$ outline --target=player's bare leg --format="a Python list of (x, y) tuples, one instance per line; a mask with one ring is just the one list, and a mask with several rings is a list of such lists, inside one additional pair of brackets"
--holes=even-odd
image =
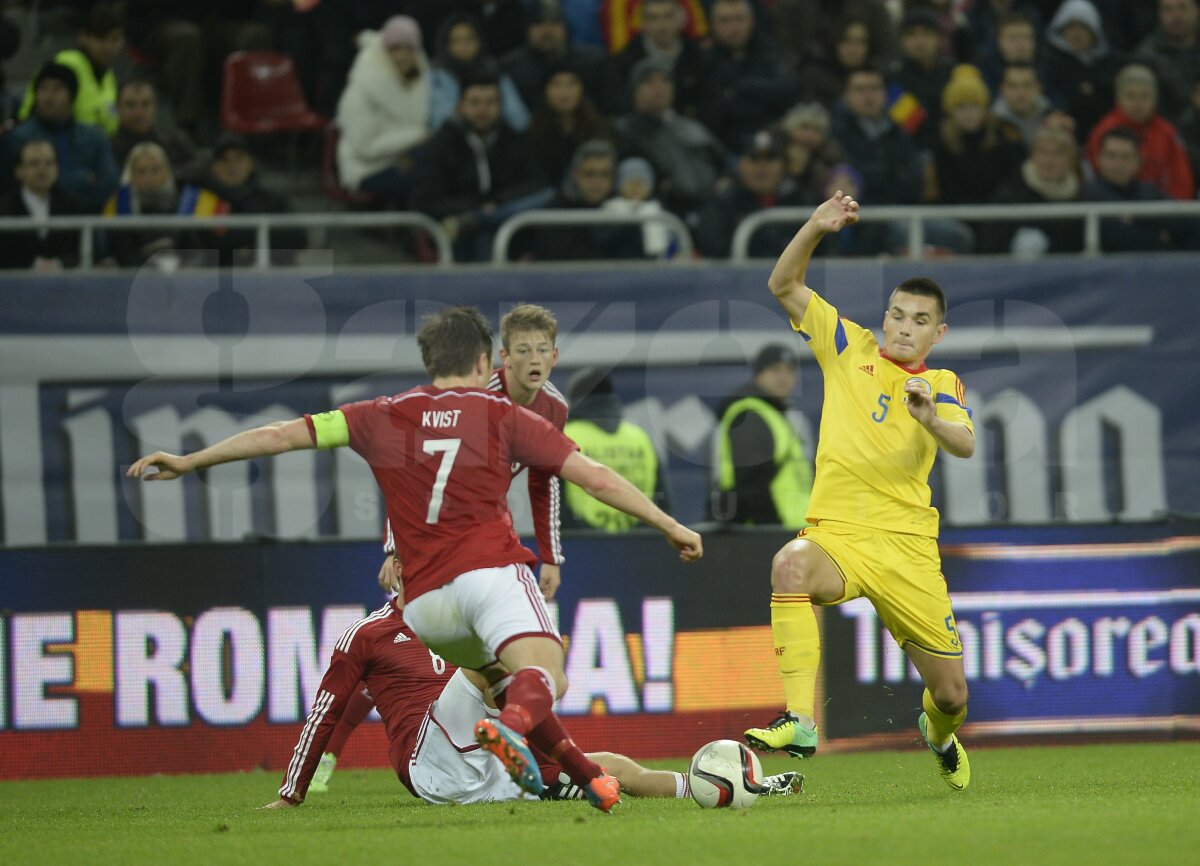
[[(499, 660), (504, 669), (514, 672), (502, 681), (495, 679), (504, 672), (494, 668), (483, 672), (493, 684), (492, 694), (501, 712), (498, 720), (482, 719), (475, 730), (478, 742), (500, 759), (519, 786), (531, 793), (540, 794), (544, 787), (537, 764), (528, 746), (530, 741), (563, 767), (574, 783), (580, 786), (591, 804), (602, 811), (609, 812), (619, 801), (619, 783), (579, 749), (552, 711), (553, 699), (565, 690), (566, 682), (561, 643), (549, 637), (526, 637), (513, 641), (501, 650)], [(502, 692), (497, 687), (501, 682), (505, 683)]]
[(919, 672), (926, 687), (922, 698), (923, 712), (919, 715), (918, 726), (923, 738), (937, 759), (940, 774), (947, 785), (957, 790), (965, 789), (970, 781), (970, 767), (967, 753), (954, 734), (966, 719), (968, 691), (962, 659), (936, 656), (908, 644), (905, 648), (907, 655)]
[(841, 574), (832, 560), (817, 544), (803, 538), (797, 538), (785, 545), (773, 559), (771, 577), (771, 624), (776, 657), (782, 678), (787, 705), (783, 714), (763, 728), (752, 728), (745, 731), (745, 738), (752, 747), (767, 751), (784, 751), (796, 757), (810, 757), (815, 753), (818, 742), (814, 710), (816, 678), (820, 660), (820, 639), (812, 603), (834, 603), (844, 595), (845, 587)]

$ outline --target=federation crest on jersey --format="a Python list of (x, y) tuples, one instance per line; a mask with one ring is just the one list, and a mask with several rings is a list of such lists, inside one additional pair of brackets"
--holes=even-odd
[(921, 377), (914, 376), (909, 378), (904, 385), (906, 390), (911, 386), (918, 385), (927, 396), (932, 396), (932, 387), (929, 381)]

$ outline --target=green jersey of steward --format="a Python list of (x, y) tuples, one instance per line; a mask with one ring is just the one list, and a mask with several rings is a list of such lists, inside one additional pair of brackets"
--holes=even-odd
[(872, 332), (839, 316), (835, 308), (813, 291), (802, 322), (791, 325), (803, 337), (821, 367), (825, 385), (814, 483), (807, 514), (807, 522), (838, 521), (893, 532), (935, 537), (938, 533), (938, 511), (930, 505), (931, 492), (927, 481), (939, 446), (933, 436), (909, 414), (905, 405), (905, 384), (916, 380), (933, 397), (938, 417), (974, 430), (970, 410), (965, 406), (964, 387), (954, 372), (921, 366), (909, 367), (892, 360), (878, 344)]

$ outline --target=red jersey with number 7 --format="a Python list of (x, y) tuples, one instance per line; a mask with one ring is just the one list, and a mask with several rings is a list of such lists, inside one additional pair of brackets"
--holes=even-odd
[(387, 513), (403, 568), (404, 597), (408, 602), (470, 570), (537, 561), (514, 532), (506, 501), (514, 462), (557, 474), (576, 445), (549, 422), (514, 403), (502, 394), (474, 388), (441, 389), (426, 385), (397, 395), (340, 406), (349, 431), (349, 446), (368, 462), (384, 495)]

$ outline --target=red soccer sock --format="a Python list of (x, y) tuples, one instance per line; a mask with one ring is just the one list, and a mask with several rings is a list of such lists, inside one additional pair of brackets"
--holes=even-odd
[(553, 680), (546, 671), (536, 667), (527, 667), (517, 671), (503, 692), (503, 706), (499, 718), (502, 723), (518, 734), (526, 735), (539, 724), (550, 714), (553, 703)]
[(375, 706), (375, 700), (366, 689), (362, 688), (354, 693), (349, 699), (347, 705), (326, 746), (326, 752), (339, 756), (349, 737)]
[(601, 775), (602, 771), (599, 765), (590, 760), (574, 742), (554, 713), (549, 713), (541, 723), (527, 732), (530, 743), (559, 763), (574, 783), (583, 786), (593, 779)]

